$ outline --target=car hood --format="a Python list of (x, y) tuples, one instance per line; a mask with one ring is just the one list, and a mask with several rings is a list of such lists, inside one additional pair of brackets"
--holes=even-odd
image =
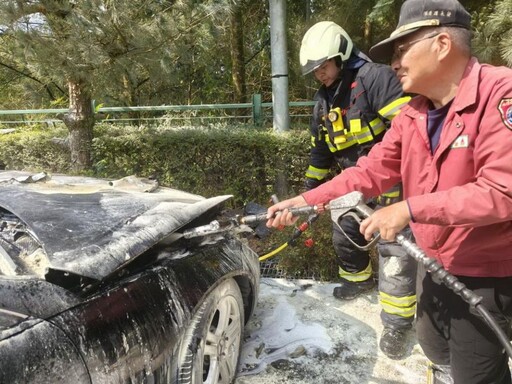
[(112, 181), (59, 175), (50, 177), (45, 174), (34, 175), (22, 172), (0, 172), (0, 206), (18, 216), (29, 228), (41, 244), (48, 259), (48, 268), (100, 280), (135, 258), (163, 239), (200, 216), (205, 214), (231, 197), (227, 195), (207, 199), (203, 197), (168, 188), (159, 187), (155, 181), (133, 177)]

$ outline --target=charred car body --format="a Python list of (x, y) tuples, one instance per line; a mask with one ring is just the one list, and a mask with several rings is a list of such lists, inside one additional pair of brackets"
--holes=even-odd
[(112, 182), (83, 177), (35, 175), (18, 172), (0, 172), (0, 383), (227, 383), (233, 381), (241, 345), (243, 327), (255, 307), (259, 281), (258, 257), (232, 232), (186, 239), (181, 233), (207, 223), (219, 216), (223, 204), (230, 196), (221, 196), (209, 199), (160, 186), (153, 182), (136, 178), (127, 178)]

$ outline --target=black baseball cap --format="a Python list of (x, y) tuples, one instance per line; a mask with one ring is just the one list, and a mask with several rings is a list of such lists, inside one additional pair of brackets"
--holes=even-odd
[(459, 28), (471, 29), (471, 16), (461, 4), (456, 0), (406, 0), (402, 5), (399, 17), (399, 21), (395, 31), (391, 33), (390, 37), (373, 46), (369, 52), (369, 56), (374, 60), (381, 60), (390, 59), (393, 51), (395, 41), (416, 31), (423, 27), (444, 26), (461, 27)]

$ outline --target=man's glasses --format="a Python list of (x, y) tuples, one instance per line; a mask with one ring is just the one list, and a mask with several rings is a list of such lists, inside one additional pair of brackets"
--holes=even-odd
[(394, 52), (392, 57), (392, 61), (399, 60), (403, 55), (406, 52), (415, 44), (421, 41), (429, 39), (437, 36), (441, 33), (440, 32), (436, 32), (436, 33), (431, 34), (415, 40), (397, 46)]

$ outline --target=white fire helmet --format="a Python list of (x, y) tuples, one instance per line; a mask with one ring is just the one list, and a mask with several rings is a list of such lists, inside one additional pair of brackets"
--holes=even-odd
[(342, 63), (348, 60), (352, 52), (353, 44), (351, 39), (345, 30), (335, 23), (330, 21), (323, 21), (317, 23), (310, 28), (305, 34), (302, 41), (300, 51), (300, 62), (302, 74), (305, 75), (313, 71), (320, 66), (327, 60), (340, 55)]

